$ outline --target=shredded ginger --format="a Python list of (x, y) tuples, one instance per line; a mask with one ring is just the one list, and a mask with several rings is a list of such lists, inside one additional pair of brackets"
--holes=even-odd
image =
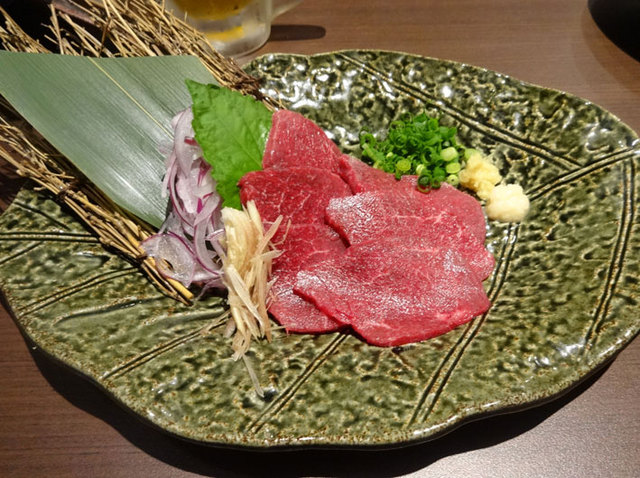
[(260, 215), (253, 201), (249, 201), (242, 210), (227, 207), (222, 209), (222, 215), (225, 231), (226, 254), (222, 257), (223, 282), (228, 290), (228, 300), (231, 316), (226, 333), (229, 337), (234, 334), (232, 345), (235, 360), (241, 358), (245, 359), (244, 355), (249, 348), (252, 338), (264, 338), (271, 341), (271, 324), (267, 313), (272, 261), (280, 254), (270, 242), (282, 220), (281, 215), (265, 232)]

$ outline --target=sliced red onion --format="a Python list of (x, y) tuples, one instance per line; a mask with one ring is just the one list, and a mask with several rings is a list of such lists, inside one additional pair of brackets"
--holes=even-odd
[(224, 249), (219, 241), (223, 237), (224, 229), (221, 217), (221, 200), (216, 191), (216, 184), (211, 174), (211, 167), (203, 159), (201, 149), (194, 138), (194, 132), (191, 125), (194, 116), (189, 108), (175, 115), (171, 123), (174, 130), (174, 146), (165, 163), (167, 171), (163, 183), (163, 196), (170, 195), (171, 210), (158, 233), (143, 242), (142, 246), (148, 255), (156, 260), (156, 264), (161, 274), (178, 281), (187, 286), (197, 282), (204, 290), (222, 287), (222, 273), (220, 257), (224, 255)]
[(165, 234), (157, 234), (144, 241), (142, 245), (149, 256), (162, 259), (162, 261), (156, 261), (158, 270), (162, 275), (179, 281), (186, 286), (191, 284), (194, 274), (194, 268), (193, 253), (187, 245), (188, 244), (175, 234), (167, 233)]

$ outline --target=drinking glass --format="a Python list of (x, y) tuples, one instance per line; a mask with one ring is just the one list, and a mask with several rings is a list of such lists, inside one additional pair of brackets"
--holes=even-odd
[(167, 0), (167, 6), (179, 17), (183, 18), (198, 30), (204, 33), (215, 49), (225, 56), (236, 57), (245, 55), (261, 47), (267, 40), (270, 33), (272, 20), (279, 15), (299, 4), (303, 0)]

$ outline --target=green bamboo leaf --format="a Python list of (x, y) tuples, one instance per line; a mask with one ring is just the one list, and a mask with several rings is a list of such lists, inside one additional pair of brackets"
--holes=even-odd
[(116, 203), (154, 226), (158, 226), (163, 222), (166, 211), (166, 200), (161, 197), (161, 182), (164, 171), (164, 155), (162, 148), (168, 148), (172, 140), (170, 121), (174, 114), (192, 104), (185, 83), (185, 79), (211, 83), (215, 80), (197, 58), (185, 56), (130, 58), (95, 58), (46, 54), (19, 53), (0, 51), (0, 92), (22, 116), (108, 196)]

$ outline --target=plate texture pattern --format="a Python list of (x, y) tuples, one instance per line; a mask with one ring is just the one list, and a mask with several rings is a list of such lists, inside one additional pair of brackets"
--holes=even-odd
[(496, 268), (485, 286), (493, 305), (488, 313), (447, 334), (425, 342), (394, 348), (374, 348), (347, 334), (311, 336), (276, 334), (272, 343), (256, 343), (248, 355), (266, 392), (264, 399), (257, 396), (242, 361), (232, 361), (229, 341), (223, 337), (225, 300), (211, 297), (189, 308), (161, 296), (132, 265), (101, 247), (73, 216), (48, 197), (26, 188), (0, 218), (0, 286), (22, 331), (42, 350), (86, 375), (119, 402), (166, 431), (188, 439), (219, 445), (263, 447), (342, 446), (393, 446), (426, 440), (471, 419), (537, 404), (567, 390), (608, 361), (639, 332), (640, 237), (637, 202), (640, 147), (636, 134), (611, 114), (581, 98), (517, 81), (501, 74), (462, 64), (390, 52), (347, 51), (314, 56), (270, 55), (256, 59), (246, 69), (263, 79), (264, 91), (320, 124), (344, 151), (358, 155), (358, 132), (364, 127), (377, 134), (403, 114), (425, 111), (458, 128), (462, 142), (491, 155), (507, 181), (521, 183), (531, 200), (531, 213), (522, 224), (489, 223), (488, 246), (496, 258)]

